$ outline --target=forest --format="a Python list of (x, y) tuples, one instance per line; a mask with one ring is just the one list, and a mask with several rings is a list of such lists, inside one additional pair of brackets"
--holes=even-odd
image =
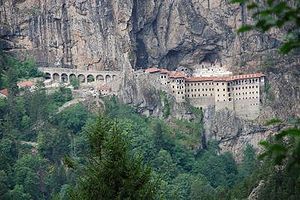
[[(249, 145), (245, 147), (242, 161), (237, 163), (230, 152), (221, 153), (217, 141), (209, 141), (206, 147), (201, 146), (201, 136), (203, 132), (202, 111), (194, 108), (195, 119), (191, 121), (173, 119), (169, 121), (152, 117), (140, 116), (134, 108), (120, 103), (116, 97), (104, 98), (105, 109), (100, 112), (92, 112), (81, 102), (58, 113), (58, 108), (73, 98), (71, 90), (62, 86), (53, 92), (48, 92), (42, 82), (38, 83), (35, 90), (19, 89), (16, 82), (25, 79), (42, 76), (32, 60), (19, 61), (6, 54), (1, 54), (1, 81), (0, 89), (7, 88), (9, 93), (7, 98), (0, 98), (0, 199), (28, 200), (33, 199), (143, 199), (206, 199), (246, 199), (255, 187), (263, 182), (264, 186), (259, 195), (259, 199), (299, 199), (300, 195), (299, 161), (300, 153), (298, 121), (293, 128), (263, 142), (265, 149), (264, 153), (258, 159), (255, 149)], [(281, 123), (278, 119), (268, 124)]]

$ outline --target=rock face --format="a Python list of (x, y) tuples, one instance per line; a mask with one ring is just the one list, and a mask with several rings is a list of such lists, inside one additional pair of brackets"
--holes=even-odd
[(107, 70), (119, 70), (123, 68), (124, 59), (124, 53), (128, 52), (131, 43), (127, 24), (131, 16), (132, 3), (127, 3), (123, 1), (99, 0), (92, 1), (84, 0), (18, 0), (10, 1), (0, 1), (0, 22), (1, 28), (0, 33), (2, 40), (1, 42), (4, 49), (21, 54), (28, 54), (34, 57), (40, 66), (52, 66), (84, 69)]
[[(225, 64), (240, 64), (246, 60), (251, 60), (253, 55), (257, 56), (267, 50), (275, 48), (279, 43), (270, 35), (252, 34), (241, 36), (235, 34), (236, 28), (247, 21), (247, 13), (243, 7), (229, 4), (228, 1), (220, 0), (103, 0), (84, 0), (1, 0), (0, 5), (0, 18), (2, 45), (5, 49), (20, 53), (28, 53), (34, 56), (40, 65), (67, 67), (84, 69), (91, 68), (102, 70), (122, 69), (129, 66), (123, 61), (127, 58), (135, 69), (157, 65), (170, 68), (181, 66), (191, 67), (203, 61), (221, 61)], [(242, 56), (246, 52), (252, 52), (252, 56)]]
[[(231, 4), (226, 0), (0, 0), (0, 48), (19, 56), (19, 57), (32, 56), (36, 59), (39, 66), (64, 67), (71, 68), (101, 70), (122, 70), (124, 74), (123, 89), (120, 95), (124, 102), (140, 107), (142, 112), (146, 112), (161, 117), (161, 100), (157, 97), (157, 93), (147, 86), (147, 80), (136, 78), (131, 70), (156, 66), (172, 69), (180, 66), (190, 68), (203, 61), (210, 62), (219, 61), (228, 68), (237, 73), (262, 71), (266, 73), (269, 82), (266, 88), (266, 94), (262, 103), (262, 113), (260, 118), (254, 122), (248, 122), (238, 119), (227, 111), (223, 114), (217, 113), (207, 110), (205, 124), (208, 136), (219, 140), (224, 150), (239, 151), (241, 146), (248, 142), (254, 143), (267, 135), (266, 130), (260, 125), (266, 118), (279, 117), (286, 119), (300, 117), (300, 92), (299, 55), (285, 57), (275, 54), (280, 41), (275, 39), (281, 32), (275, 31), (269, 34), (261, 34), (254, 32), (241, 35), (236, 35), (236, 29), (241, 25), (251, 20), (245, 7)], [(184, 117), (184, 112), (176, 114)]]

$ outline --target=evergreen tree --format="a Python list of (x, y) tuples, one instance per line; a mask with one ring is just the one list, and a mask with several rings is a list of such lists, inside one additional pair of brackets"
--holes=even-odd
[(71, 194), (72, 199), (86, 199), (90, 200), (107, 199), (155, 199), (156, 190), (155, 183), (152, 177), (150, 168), (142, 164), (142, 160), (130, 154), (127, 144), (120, 128), (117, 123), (104, 118), (100, 117), (95, 124), (88, 128), (89, 141), (90, 147), (90, 156), (88, 165), (86, 167), (84, 175), (80, 180), (80, 182), (76, 189)]

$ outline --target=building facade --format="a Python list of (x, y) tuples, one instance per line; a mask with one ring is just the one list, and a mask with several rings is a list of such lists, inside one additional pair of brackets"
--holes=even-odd
[[(234, 75), (230, 72), (220, 73), (221, 71), (217, 69), (217, 73), (207, 76), (208, 72), (205, 76), (187, 76), (183, 71), (168, 71), (164, 69), (150, 68), (145, 70), (151, 77), (159, 80), (162, 85), (175, 97), (176, 102), (180, 103), (188, 101), (195, 107), (203, 109), (207, 109), (209, 107), (215, 107), (215, 110), (221, 110), (226, 108), (235, 112), (240, 117), (246, 119), (254, 119), (258, 117), (260, 112), (261, 91), (264, 85), (265, 77), (263, 73), (259, 73), (240, 75)], [(209, 73), (213, 73), (212, 69)]]

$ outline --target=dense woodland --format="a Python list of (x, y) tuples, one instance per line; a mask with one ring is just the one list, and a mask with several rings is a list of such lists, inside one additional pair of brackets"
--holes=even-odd
[(106, 109), (100, 113), (90, 112), (82, 103), (58, 112), (58, 108), (73, 98), (70, 89), (62, 87), (53, 92), (46, 91), (42, 82), (38, 83), (35, 91), (21, 90), (17, 87), (18, 80), (41, 76), (33, 62), (29, 60), (20, 62), (7, 55), (1, 54), (1, 88), (8, 88), (9, 96), (0, 100), (0, 199), (28, 200), (33, 199), (173, 199), (245, 199), (260, 182), (264, 179), (264, 186), (259, 195), (260, 199), (300, 199), (299, 154), (299, 129), (293, 129), (289, 132), (267, 142), (262, 142), (266, 149), (263, 159), (258, 160), (255, 151), (251, 146), (245, 147), (242, 163), (237, 164), (229, 152), (221, 154), (216, 141), (209, 141), (206, 147), (201, 146), (202, 124), (202, 114), (200, 110), (192, 109), (196, 117), (193, 121), (159, 119), (139, 115), (134, 108), (121, 104), (116, 97), (104, 99)]

